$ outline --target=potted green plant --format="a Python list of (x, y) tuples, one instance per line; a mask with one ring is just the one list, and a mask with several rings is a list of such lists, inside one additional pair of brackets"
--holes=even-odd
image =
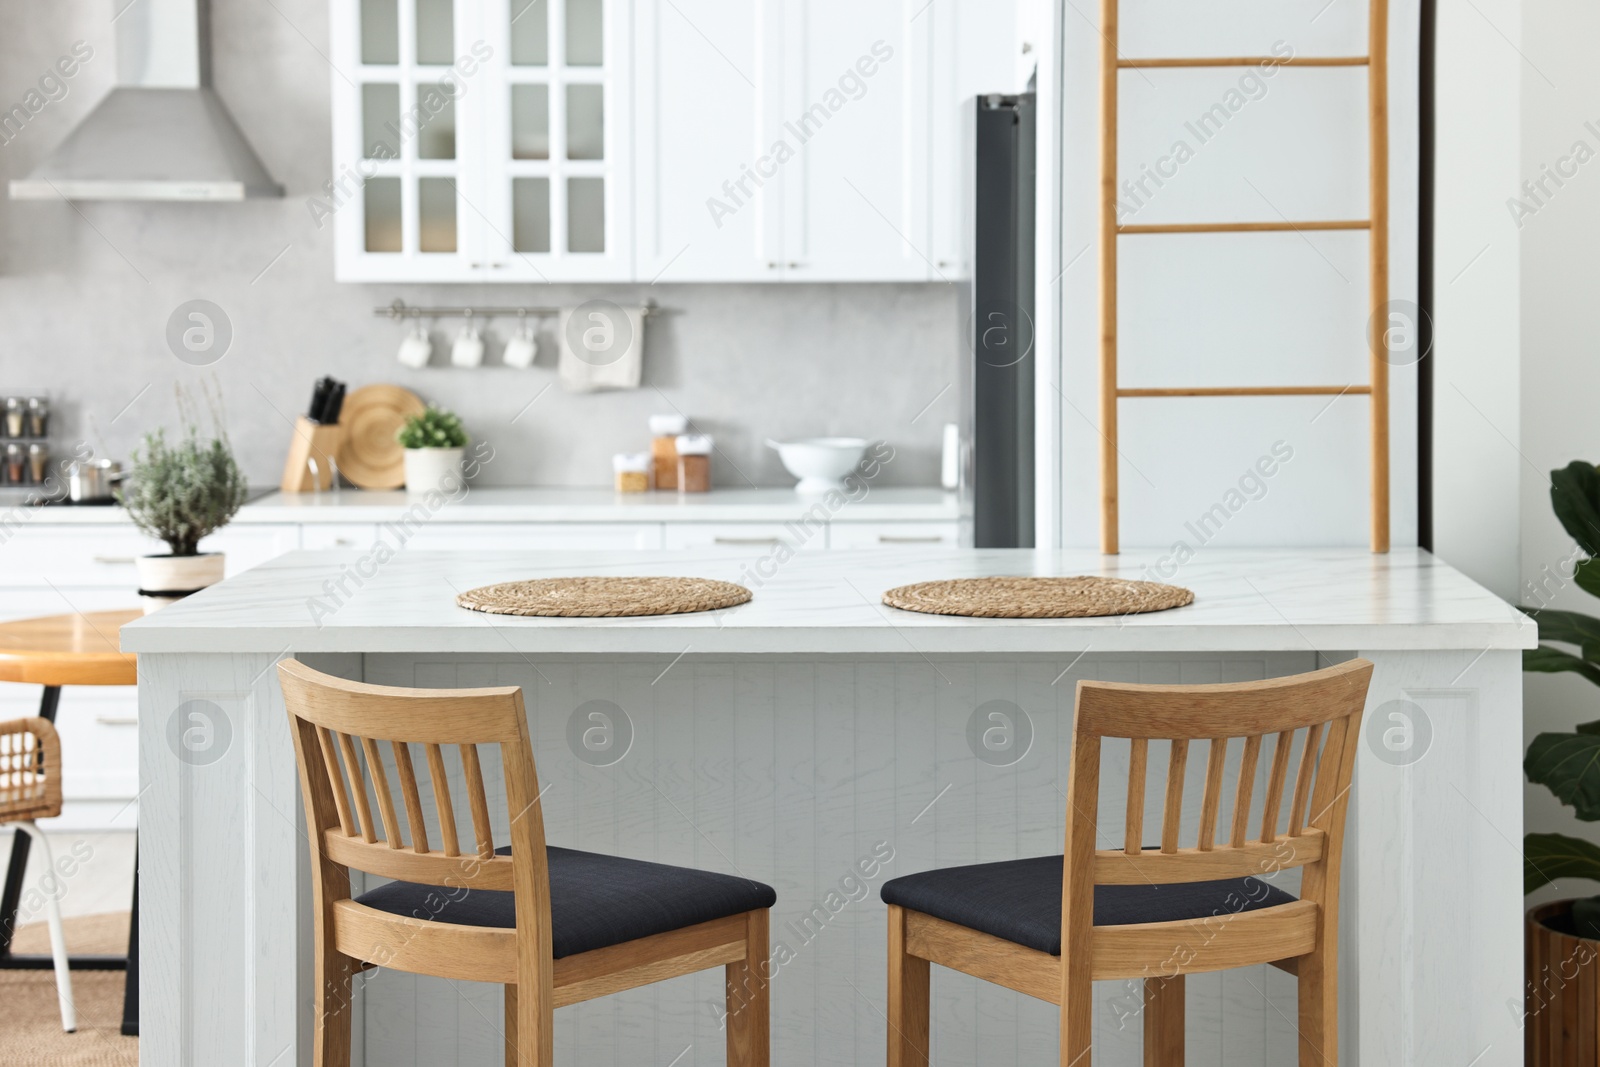
[[(1600, 1027), (1597, 990), (1600, 966), (1600, 896), (1550, 902), (1528, 912), (1527, 1034), (1530, 1064), (1562, 1062), (1568, 1042), (1585, 1042), (1593, 1050)], [(1536, 735), (1528, 749), (1523, 767), (1530, 781), (1546, 787), (1583, 822), (1600, 821), (1600, 720), (1578, 724), (1571, 732), (1547, 732)], [(1551, 500), (1556, 516), (1578, 547), (1570, 580), (1587, 593), (1600, 597), (1600, 472), (1593, 464), (1577, 461), (1551, 473)], [(1524, 652), (1524, 670), (1544, 673), (1573, 672), (1600, 686), (1600, 619), (1578, 612), (1539, 607), (1523, 608), (1538, 624), (1541, 646)], [(1600, 882), (1600, 844), (1558, 832), (1527, 833), (1524, 844), (1524, 891), (1531, 893), (1559, 879), (1574, 878)]]
[(180, 393), (180, 409), (185, 421), (184, 437), (170, 444), (161, 428), (146, 435), (142, 447), (134, 453), (131, 471), (116, 495), (139, 530), (166, 543), (169, 552), (136, 558), (141, 593), (151, 607), (174, 600), (221, 580), (224, 573), (224, 554), (199, 552), (200, 540), (227, 524), (246, 500), (248, 488), (217, 415), (217, 436), (204, 440)]
[(458, 415), (430, 406), (420, 414), (409, 417), (398, 433), (398, 439), (404, 450), (405, 487), (409, 491), (418, 492), (441, 488), (451, 488), (450, 482), (459, 483), (467, 437)]

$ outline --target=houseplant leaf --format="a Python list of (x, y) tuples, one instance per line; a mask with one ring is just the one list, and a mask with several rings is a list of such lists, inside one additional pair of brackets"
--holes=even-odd
[(1590, 595), (1600, 597), (1600, 559), (1590, 558), (1583, 561), (1575, 567), (1573, 577), (1576, 584)]
[(1600, 733), (1579, 732), (1575, 733), (1542, 733), (1535, 737), (1525, 757), (1524, 768), (1529, 780), (1547, 787), (1563, 803), (1572, 807), (1580, 820), (1589, 821), (1600, 819)]
[(1524, 847), (1525, 893), (1530, 893), (1560, 878), (1581, 878), (1600, 881), (1600, 847), (1590, 842), (1555, 833), (1530, 833), (1525, 836)]
[(1600, 619), (1577, 612), (1548, 609), (1535, 609), (1523, 608), (1525, 612), (1538, 623), (1540, 640), (1582, 645), (1600, 643)]
[(1567, 652), (1548, 646), (1540, 646), (1534, 649), (1525, 650), (1523, 654), (1523, 671), (1553, 673), (1568, 671), (1579, 673), (1596, 685), (1600, 685), (1600, 666)]
[(1551, 498), (1554, 512), (1565, 529), (1590, 557), (1600, 556), (1600, 473), (1593, 464), (1581, 461), (1574, 461), (1565, 468), (1551, 472)]

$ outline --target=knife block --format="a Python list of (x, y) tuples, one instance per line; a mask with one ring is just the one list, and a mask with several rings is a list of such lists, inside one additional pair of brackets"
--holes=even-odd
[(280, 486), (281, 492), (292, 493), (329, 490), (333, 483), (333, 458), (342, 437), (341, 425), (324, 425), (316, 423), (304, 416), (298, 416), (296, 421)]

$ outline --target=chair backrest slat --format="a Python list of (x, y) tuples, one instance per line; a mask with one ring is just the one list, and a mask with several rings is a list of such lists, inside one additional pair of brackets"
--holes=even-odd
[(1298, 835), (1305, 827), (1305, 817), (1312, 783), (1316, 773), (1317, 758), (1323, 732), (1323, 724), (1316, 724), (1308, 730), (1301, 761), (1297, 773), (1288, 831), (1291, 836)]
[(478, 855), (485, 858), (493, 856), (495, 851), (490, 824), (486, 797), (479, 758), (475, 745), (465, 744), (460, 747)]
[(1131, 746), (1128, 785), (1128, 796), (1124, 850), (1126, 855), (1138, 855), (1143, 849), (1143, 830), (1144, 798), (1148, 761), (1148, 743), (1145, 738), (1133, 739)]
[[(1301, 897), (1331, 909), (1336, 903), (1344, 817), (1358, 736), (1373, 667), (1359, 659), (1308, 674), (1246, 683), (1170, 686), (1084, 681), (1079, 682), (1067, 821), (1068, 858), (1064, 872), (1062, 945), (1093, 945), (1092, 884), (1158, 884), (1269, 876), (1284, 868), (1304, 867)], [(1098, 762), (1105, 739), (1129, 739), (1131, 750), (1123, 848), (1096, 850), (1091, 843), (1097, 838)], [(1170, 744), (1159, 851), (1146, 850), (1141, 839), (1148, 745), (1157, 739)], [(1191, 840), (1180, 840), (1190, 744), (1198, 739), (1209, 743), (1198, 830)], [(1228, 830), (1220, 829), (1222, 795), (1227, 784), (1229, 745), (1235, 737), (1242, 742)], [(1293, 778), (1287, 836), (1278, 832), (1296, 744), (1301, 746), (1298, 772)], [(1252, 819), (1262, 768), (1262, 749), (1270, 735), (1273, 745), (1257, 822)]]
[(1164, 853), (1172, 853), (1177, 850), (1179, 836), (1189, 739), (1177, 738), (1171, 740), (1160, 850)]
[(398, 820), (381, 754), (375, 739), (364, 736), (361, 740), (362, 749), (367, 761), (367, 773), (378, 803), (385, 842), (390, 849), (397, 850), (403, 847)]
[(408, 744), (400, 741), (390, 741), (392, 748), (412, 842), (412, 850), (420, 854), (430, 852), (420, 796)]
[(460, 855), (453, 805), (441, 749), (438, 744), (429, 744), (425, 746), (430, 776), (433, 786), (437, 814), (439, 819), (444, 856), (455, 857)]
[(345, 780), (340, 770), (332, 736), (327, 729), (315, 728), (325, 771), (328, 776), (342, 832), (347, 836), (353, 836), (357, 831), (353, 820), (349, 797), (345, 784)]
[(1218, 822), (1227, 748), (1227, 738), (1212, 738), (1209, 742), (1208, 762), (1202, 806), (1198, 843), (1198, 849), (1208, 851), (1214, 847), (1216, 827)]
[[(548, 868), (536, 770), (521, 691), (511, 686), (474, 690), (420, 690), (373, 686), (321, 674), (292, 659), (279, 663), (279, 676), (292, 725), (317, 876), (313, 892), (339, 900), (348, 896), (349, 867), (384, 877), (457, 889), (515, 890), (519, 928), (525, 919), (548, 938)], [(495, 854), (488, 796), (477, 745), (497, 747), (504, 778), (510, 855)], [(477, 850), (462, 856), (445, 748), (454, 745), (462, 751), (457, 788), (465, 788)], [(423, 745), (431, 784), (431, 799), (420, 787), (413, 744)], [(430, 798), (443, 847), (435, 850), (428, 829)]]
[(377, 842), (377, 838), (359, 758), (356, 752), (354, 740), (348, 733), (341, 732), (336, 734), (353, 796), (361, 837), (369, 844)]
[(1253, 734), (1246, 739), (1239, 774), (1233, 817), (1230, 847), (1239, 848), (1245, 844), (1262, 739), (1262, 734)]
[(1295, 734), (1294, 730), (1286, 730), (1279, 733), (1276, 738), (1262, 818), (1260, 841), (1270, 843), (1276, 839), (1283, 793), (1285, 788), (1288, 766)]

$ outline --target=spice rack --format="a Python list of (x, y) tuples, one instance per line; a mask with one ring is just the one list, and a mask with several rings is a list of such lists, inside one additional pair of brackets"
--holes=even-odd
[(49, 398), (39, 395), (29, 396), (11, 395), (0, 398), (0, 485), (11, 486), (42, 485), (49, 470), (49, 451), (48, 438), (50, 411)]

